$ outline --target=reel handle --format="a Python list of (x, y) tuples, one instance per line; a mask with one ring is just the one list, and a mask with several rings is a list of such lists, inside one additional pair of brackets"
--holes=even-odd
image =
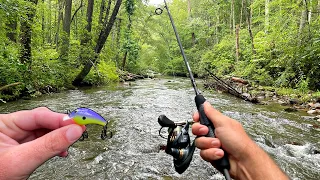
[[(204, 104), (206, 100), (203, 95), (199, 94), (195, 96), (195, 101), (198, 111), (199, 111), (200, 121), (201, 124), (207, 126), (209, 130), (208, 135), (207, 133), (206, 137), (215, 137), (215, 136), (214, 132), (215, 128), (212, 122), (209, 120), (204, 111)], [(230, 165), (227, 152), (225, 150), (224, 152), (224, 156), (220, 159), (216, 161), (215, 162), (215, 163), (220, 171), (222, 171), (225, 169), (230, 170)]]
[(168, 127), (172, 128), (176, 127), (176, 124), (171, 120), (164, 115), (160, 115), (158, 118), (158, 123), (163, 127)]

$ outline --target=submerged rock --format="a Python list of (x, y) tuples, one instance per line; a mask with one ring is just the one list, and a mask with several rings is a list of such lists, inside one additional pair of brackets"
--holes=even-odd
[(294, 107), (287, 107), (289, 108), (285, 108), (284, 111), (289, 112), (297, 112), (298, 110)]

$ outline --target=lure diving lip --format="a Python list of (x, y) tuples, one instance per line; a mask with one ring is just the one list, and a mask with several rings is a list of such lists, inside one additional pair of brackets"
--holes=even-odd
[[(63, 119), (65, 121), (69, 120), (73, 120), (76, 124), (81, 125), (83, 125), (94, 124), (103, 126), (103, 129), (101, 133), (101, 139), (105, 140), (108, 136), (107, 135), (107, 127), (108, 121), (107, 121), (99, 114), (93, 110), (88, 108), (80, 107), (82, 108), (78, 108), (69, 113), (67, 117), (66, 115)], [(85, 131), (80, 139), (81, 140), (85, 140), (83, 139), (88, 138), (88, 133)], [(112, 136), (112, 132), (110, 132), (110, 139)]]

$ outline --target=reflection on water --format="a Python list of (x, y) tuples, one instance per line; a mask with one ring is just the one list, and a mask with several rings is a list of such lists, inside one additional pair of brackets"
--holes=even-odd
[[(160, 127), (157, 122), (157, 117), (163, 113), (171, 119), (177, 121), (188, 120), (196, 109), (194, 102), (194, 93), (189, 79), (181, 78), (173, 79), (152, 79), (136, 81), (130, 85), (119, 84), (116, 88), (104, 87), (90, 89), (74, 90), (46, 96), (28, 101), (24, 100), (5, 104), (0, 106), (0, 113), (6, 113), (24, 109), (30, 109), (40, 106), (46, 106), (55, 111), (64, 112), (80, 107), (88, 107), (96, 111), (111, 122), (110, 128), (114, 133), (113, 139), (100, 140), (101, 127), (96, 125), (88, 125), (89, 138), (82, 142), (76, 142), (69, 150), (69, 156), (65, 158), (53, 158), (40, 167), (29, 179), (168, 179), (224, 179), (222, 175), (201, 159), (197, 150), (189, 168), (181, 175), (175, 172), (171, 156), (167, 155), (163, 151), (159, 151), (159, 146), (167, 142), (157, 135)], [(272, 156), (285, 172), (289, 174), (292, 179), (320, 179), (320, 154), (315, 153), (320, 147), (319, 140), (320, 136), (318, 131), (311, 128), (312, 121), (305, 118), (301, 114), (284, 112), (282, 107), (276, 105), (266, 106), (254, 105), (226, 95), (205, 91), (204, 94), (208, 101), (225, 114), (240, 121), (253, 139)]]

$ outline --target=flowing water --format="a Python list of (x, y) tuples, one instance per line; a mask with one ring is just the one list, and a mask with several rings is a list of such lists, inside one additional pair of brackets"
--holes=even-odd
[[(103, 87), (90, 89), (72, 90), (57, 94), (47, 95), (31, 100), (21, 100), (0, 106), (0, 113), (6, 113), (24, 109), (30, 109), (41, 106), (45, 106), (57, 112), (63, 112), (81, 107), (87, 107), (99, 112), (102, 116), (111, 121), (109, 127), (114, 133), (113, 138), (105, 140), (100, 139), (101, 126), (95, 125), (86, 126), (90, 137), (83, 142), (77, 141), (69, 150), (69, 156), (65, 158), (56, 157), (46, 162), (31, 175), (30, 179), (166, 179), (225, 179), (211, 165), (201, 159), (197, 149), (189, 168), (181, 175), (175, 172), (173, 167), (172, 158), (163, 151), (159, 151), (159, 146), (165, 144), (166, 140), (158, 136), (158, 131), (160, 127), (157, 122), (158, 115), (164, 114), (174, 121), (190, 120), (192, 115), (196, 110), (194, 102), (194, 92), (189, 80), (185, 78), (172, 78), (170, 79), (151, 79), (141, 80), (128, 84), (121, 84), (111, 87)], [(320, 150), (319, 132), (311, 126), (315, 121), (300, 113), (288, 113), (283, 111), (283, 107), (275, 104), (267, 106), (255, 105), (230, 96), (214, 92), (204, 91), (204, 95), (210, 103), (225, 114), (241, 122), (248, 133), (262, 148), (268, 152), (288, 175), (293, 179), (320, 179), (320, 154), (314, 153)]]

